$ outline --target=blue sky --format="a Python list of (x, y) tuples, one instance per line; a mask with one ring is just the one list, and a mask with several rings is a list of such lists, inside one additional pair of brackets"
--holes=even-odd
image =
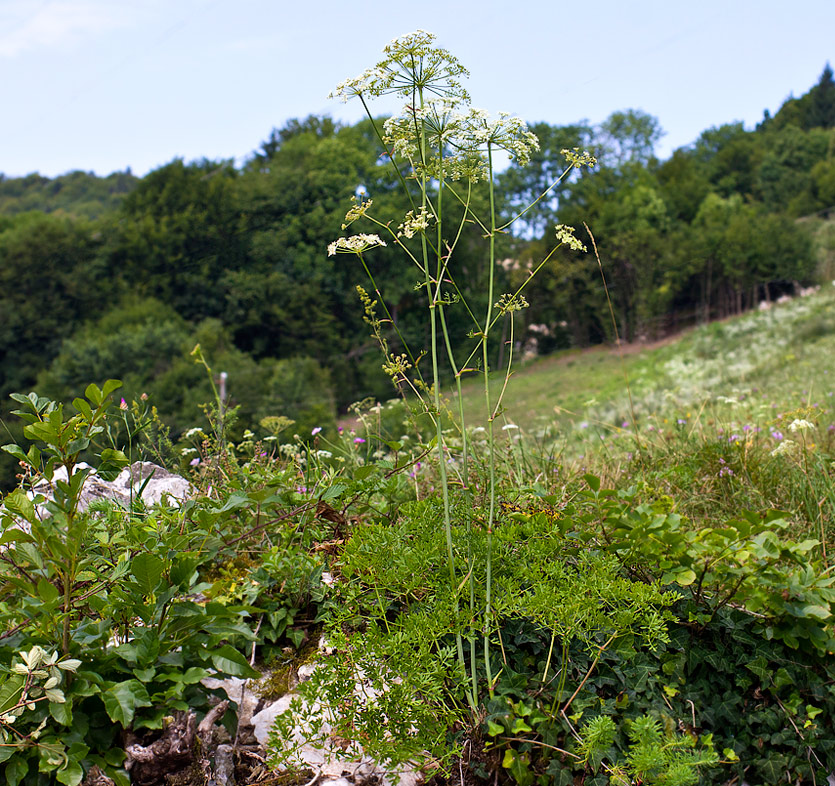
[(426, 0), (411, 5), (391, 0), (0, 0), (0, 107), (0, 171), (11, 177), (37, 171), (50, 176), (77, 169), (104, 174), (129, 167), (140, 175), (177, 157), (244, 160), (270, 132), (290, 118), (325, 113), (346, 121), (358, 120), (360, 108), (326, 99), (335, 84), (373, 64), (389, 39), (418, 28), (429, 30), (470, 69), (473, 104), (494, 111), (507, 110), (528, 120), (564, 124), (586, 119), (595, 124), (617, 109), (638, 108), (657, 116), (666, 133), (657, 151), (662, 157), (691, 142), (707, 127), (737, 120), (752, 128), (767, 107), (773, 112), (789, 94), (801, 95), (816, 81), (828, 59), (835, 65), (835, 2), (831, 0), (705, 0), (698, 2), (516, 0), (471, 2)]

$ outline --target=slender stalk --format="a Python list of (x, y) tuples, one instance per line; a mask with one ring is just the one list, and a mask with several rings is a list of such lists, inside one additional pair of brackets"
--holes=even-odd
[(492, 542), (495, 511), (495, 459), (494, 416), (491, 408), (489, 375), (488, 332), (491, 324), (494, 292), (495, 245), (495, 207), (492, 160), (492, 145), (488, 142), (488, 176), (490, 207), (490, 213), (488, 293), (484, 328), (481, 339), (482, 345), (483, 373), (486, 410), (488, 418), (489, 502), (487, 524), (487, 544), (485, 594), (484, 651), (485, 673), (491, 698), (495, 695), (490, 660), (490, 632), (492, 625)]
[[(455, 589), (455, 562), (452, 536), (449, 482), (447, 474), (441, 413), (439, 360), (438, 355), (438, 320), (437, 316), (440, 284), (433, 291), (429, 262), (429, 252), (426, 234), (421, 232), (421, 253), (429, 303), (430, 325), (430, 347), (432, 366), (434, 417), (436, 429), (438, 468), (442, 492), (443, 512), (449, 574), (451, 587)], [(421, 209), (425, 209), (428, 201), (427, 193), (428, 183), (425, 165), (420, 172)], [(466, 670), (461, 632), (456, 632), (456, 646), (459, 663)], [(421, 124), (419, 131), (421, 161), (426, 162), (426, 137), (425, 130)], [(418, 91), (421, 111), (424, 109), (424, 98), (422, 89)], [(457, 593), (453, 600), (456, 617), (459, 611)], [(442, 261), (438, 258), (438, 273)], [(476, 697), (468, 697), (472, 704)]]

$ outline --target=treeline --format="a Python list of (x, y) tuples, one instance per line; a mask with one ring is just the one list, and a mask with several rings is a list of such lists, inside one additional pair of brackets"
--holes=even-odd
[[(274, 131), (241, 169), (229, 162), (176, 160), (140, 179), (120, 172), (103, 179), (77, 172), (52, 180), (35, 175), (0, 182), (0, 396), (31, 389), (70, 401), (90, 381), (123, 378), (128, 399), (147, 392), (174, 436), (201, 421), (200, 404), (210, 399), (209, 378), (189, 353), (198, 342), (213, 369), (229, 373), (231, 402), (240, 406), (238, 428), (259, 432), (264, 417), (282, 415), (297, 421), (293, 429), (304, 436), (315, 426), (333, 427), (336, 411), (363, 396), (388, 397), (392, 393), (354, 286), (366, 278), (351, 256), (327, 256), (327, 245), (340, 235), (351, 197), (362, 191), (375, 201), (375, 213), (390, 215), (397, 225), (409, 208), (369, 121), (343, 127), (328, 118), (311, 117)], [(711, 129), (661, 163), (653, 153), (661, 131), (655, 118), (638, 111), (616, 112), (599, 126), (533, 124), (542, 147), (527, 167), (512, 165), (498, 178), (498, 209), (509, 218), (549, 185), (564, 167), (563, 148), (589, 149), (600, 161), (541, 200), (501, 239), (500, 292), (528, 276), (529, 264), (555, 246), (554, 223), (575, 225), (591, 253), (558, 252), (526, 294), (531, 307), (515, 315), (514, 336), (537, 339), (540, 352), (614, 339), (599, 267), (583, 222), (593, 231), (622, 338), (652, 337), (685, 324), (734, 313), (816, 279), (813, 234), (831, 225), (797, 218), (825, 213), (835, 205), (835, 84), (828, 66), (815, 87), (748, 132), (738, 123)], [(402, 335), (423, 346), (423, 294), (414, 271), (392, 247), (369, 255), (372, 272)], [(482, 291), (483, 260), (476, 256), (478, 226), (466, 221), (455, 259), (473, 293)], [(466, 341), (467, 315), (445, 308), (453, 334)], [(483, 183), (471, 196), (476, 207), (488, 204)], [(4, 457), (3, 480), (7, 484), (15, 467)], [(9, 405), (2, 404), (2, 421), (10, 426)], [(358, 223), (350, 231), (374, 231)]]

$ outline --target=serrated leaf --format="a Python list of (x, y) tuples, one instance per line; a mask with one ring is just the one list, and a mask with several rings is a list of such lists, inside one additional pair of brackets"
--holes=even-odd
[(164, 561), (155, 555), (147, 553), (142, 553), (133, 558), (131, 564), (130, 573), (136, 580), (140, 588), (144, 595), (150, 595), (157, 586), (162, 576), (164, 565)]

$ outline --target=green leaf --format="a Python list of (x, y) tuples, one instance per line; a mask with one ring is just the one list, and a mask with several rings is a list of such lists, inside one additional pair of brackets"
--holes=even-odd
[(88, 421), (92, 420), (93, 415), (91, 407), (87, 401), (79, 397), (78, 397), (73, 400), (73, 407)]
[(24, 677), (20, 675), (11, 675), (0, 688), (0, 715), (4, 714), (17, 705), (21, 697), (25, 681)]
[(800, 613), (796, 616), (807, 617), (815, 617), (821, 620), (827, 620), (831, 617), (831, 612), (829, 608), (821, 605), (811, 604), (800, 607)]
[(72, 707), (70, 702), (59, 703), (49, 702), (49, 713), (56, 722), (67, 727), (72, 727)]
[(675, 571), (674, 578), (675, 582), (681, 586), (690, 586), (696, 579), (696, 574), (692, 569), (686, 568)]
[(115, 379), (108, 379), (105, 383), (102, 390), (102, 398), (106, 398), (108, 396), (116, 390), (122, 387), (122, 381)]
[(24, 462), (29, 463), (27, 455), (18, 445), (14, 444), (7, 444), (2, 446), (2, 450), (10, 454), (17, 459)]
[(211, 654), (211, 660), (216, 669), (231, 676), (248, 677), (256, 677), (260, 676), (258, 672), (250, 666), (245, 656), (238, 651), (233, 646), (227, 644), (220, 647)]
[(5, 508), (10, 512), (22, 518), (30, 523), (35, 523), (37, 518), (33, 502), (22, 490), (16, 489), (6, 496), (4, 503)]
[(230, 496), (226, 503), (217, 511), (221, 513), (248, 507), (252, 507), (253, 501), (245, 494), (238, 492), (233, 492)]
[(131, 574), (136, 580), (144, 595), (150, 595), (158, 585), (163, 572), (164, 566), (163, 560), (156, 556), (148, 553), (142, 553), (133, 558), (130, 570)]
[(531, 732), (532, 728), (526, 723), (524, 719), (520, 718), (516, 718), (513, 725), (512, 730), (512, 734), (518, 734), (524, 732)]
[(40, 578), (37, 585), (38, 594), (41, 600), (47, 603), (51, 603), (59, 597), (60, 593), (58, 589), (44, 578)]
[(104, 397), (101, 391), (95, 383), (90, 383), (85, 391), (85, 396), (94, 406), (98, 407), (101, 403)]
[(504, 734), (505, 730), (503, 726), (489, 719), (488, 724), (488, 735), (495, 737)]
[(369, 464), (358, 467), (354, 472), (354, 480), (364, 480), (377, 472), (378, 468), (374, 464)]
[(71, 760), (64, 769), (58, 771), (55, 775), (56, 780), (60, 783), (66, 786), (76, 786), (82, 781), (84, 774), (83, 770), (79, 762)]
[(134, 717), (136, 708), (152, 706), (146, 688), (138, 681), (133, 679), (122, 682), (112, 684), (101, 694), (104, 702), (106, 711), (111, 719), (126, 728), (130, 725)]
[(598, 493), (601, 485), (601, 479), (594, 475), (590, 474), (585, 474), (583, 478), (589, 486), (593, 492)]
[(18, 755), (13, 758), (6, 764), (5, 771), (5, 778), (8, 786), (17, 786), (29, 772), (29, 759), (23, 755)]
[(767, 680), (770, 674), (770, 670), (767, 662), (765, 656), (760, 656), (744, 665), (745, 667), (751, 671), (763, 681)]

